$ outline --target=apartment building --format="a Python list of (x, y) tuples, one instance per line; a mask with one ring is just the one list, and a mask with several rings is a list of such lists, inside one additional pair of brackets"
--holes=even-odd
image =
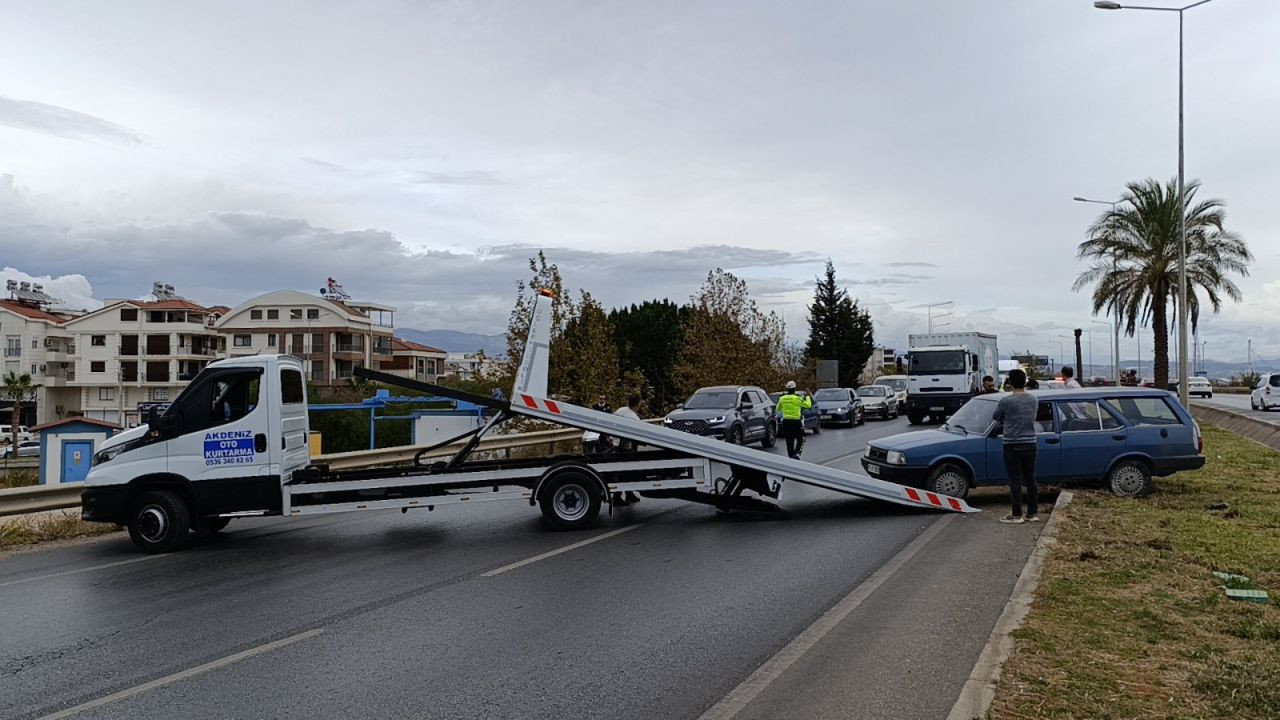
[(79, 413), (90, 418), (132, 426), (140, 421), (143, 407), (149, 403), (169, 403), (208, 363), (225, 355), (226, 341), (213, 327), (219, 312), (174, 295), (171, 286), (159, 286), (151, 301), (121, 300), (110, 301), (102, 308), (69, 320), (62, 327), (70, 334), (72, 347), (69, 357), (75, 361), (73, 375), (67, 379), (67, 386), (80, 391), (74, 403)]
[(443, 372), (448, 354), (442, 350), (400, 338), (392, 338), (393, 360), (382, 362), (380, 368), (384, 372), (419, 381), (434, 383)]
[(497, 371), (495, 361), (480, 353), (470, 353), (452, 352), (447, 354), (445, 365), (445, 374), (465, 380), (471, 380), (482, 379), (491, 375)]
[[(77, 409), (78, 391), (67, 386), (75, 378), (74, 341), (63, 325), (73, 316), (49, 311), (48, 306), (57, 299), (44, 295), (40, 285), (20, 284), (10, 281), (9, 299), (0, 300), (0, 340), (3, 344), (3, 362), (0, 373), (28, 374), (38, 386), (34, 396), (35, 404), (25, 407), (22, 417), (23, 424), (32, 425), (41, 424), (65, 417), (69, 411)], [(6, 402), (3, 416), (8, 423), (11, 405)]]
[(216, 324), (216, 329), (227, 338), (227, 355), (236, 357), (267, 353), (283, 353), (297, 356), (304, 361), (309, 382), (321, 386), (344, 384), (351, 378), (355, 367), (382, 368), (393, 361), (394, 307), (374, 303), (331, 299), (286, 289), (260, 295), (228, 311)]

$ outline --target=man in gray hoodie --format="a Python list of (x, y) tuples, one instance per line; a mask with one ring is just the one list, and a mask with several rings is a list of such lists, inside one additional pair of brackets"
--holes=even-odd
[(1012, 393), (1000, 400), (992, 418), (1003, 426), (1003, 454), (1011, 495), (1012, 513), (1000, 520), (1004, 523), (1019, 524), (1024, 522), (1022, 507), (1022, 489), (1025, 484), (1027, 495), (1026, 521), (1038, 523), (1037, 488), (1035, 479), (1036, 451), (1036, 421), (1038, 402), (1034, 396), (1026, 392), (1027, 377), (1024, 371), (1016, 369), (1009, 373), (1008, 380), (1012, 388)]

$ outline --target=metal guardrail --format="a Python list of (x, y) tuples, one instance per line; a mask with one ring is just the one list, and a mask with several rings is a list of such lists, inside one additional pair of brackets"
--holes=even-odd
[(38, 470), (39, 466), (39, 457), (28, 457), (30, 456), (7, 459), (0, 459), (0, 471), (15, 470)]
[[(42, 511), (80, 507), (81, 482), (56, 485), (0, 489), (0, 516), (15, 515)], [(317, 455), (311, 462), (328, 464), (331, 469), (346, 470), (411, 464), (417, 452), (428, 445), (416, 445)], [(503, 452), (509, 457), (511, 450), (545, 446), (553, 451), (556, 443), (578, 440), (582, 437), (583, 430), (571, 428), (481, 438), (475, 452)], [(423, 455), (428, 458), (441, 458), (450, 456), (465, 443), (458, 442)], [(648, 420), (654, 424), (660, 420)]]
[(0, 516), (16, 515), (50, 510), (79, 507), (82, 483), (68, 483), (59, 485), (45, 486), (41, 485), (8, 489), (0, 489)]

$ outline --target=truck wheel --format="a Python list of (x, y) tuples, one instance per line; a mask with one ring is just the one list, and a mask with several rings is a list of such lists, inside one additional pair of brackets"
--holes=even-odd
[(926, 482), (926, 489), (935, 493), (963, 499), (967, 496), (970, 486), (968, 476), (964, 469), (954, 464), (943, 464), (931, 471)]
[(918, 425), (922, 424), (924, 417), (922, 413), (912, 411), (908, 411), (908, 420), (910, 425)]
[(1135, 497), (1144, 496), (1150, 493), (1152, 489), (1152, 479), (1150, 470), (1145, 463), (1135, 460), (1125, 460), (1115, 465), (1107, 476), (1107, 488), (1115, 495), (1123, 497)]
[(766, 427), (764, 437), (761, 441), (761, 447), (765, 449), (773, 448), (776, 444), (777, 436), (777, 426), (771, 421), (766, 424)]
[(215, 534), (226, 528), (232, 518), (226, 517), (198, 518), (193, 525), (192, 529), (199, 537), (207, 537)]
[(548, 481), (541, 493), (540, 507), (545, 520), (554, 528), (560, 530), (575, 530), (587, 528), (594, 522), (598, 514), (602, 500), (600, 489), (595, 479), (585, 473), (576, 471), (565, 471), (556, 475)]
[(150, 491), (142, 494), (137, 498), (131, 511), (128, 526), (130, 538), (138, 548), (149, 553), (161, 553), (173, 551), (186, 539), (190, 526), (190, 512), (185, 502), (177, 495), (168, 491)]

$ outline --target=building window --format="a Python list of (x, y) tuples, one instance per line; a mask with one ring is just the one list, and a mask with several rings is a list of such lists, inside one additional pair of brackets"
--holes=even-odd
[(246, 334), (244, 335), (238, 334), (233, 336), (233, 347), (242, 347), (246, 348), (251, 346), (252, 336)]
[(115, 388), (101, 387), (99, 390), (99, 401), (113, 401), (115, 398)]
[(6, 338), (5, 357), (21, 357), (21, 336), (10, 336)]
[(268, 340), (268, 347), (277, 347), (277, 338), (276, 334), (272, 333), (267, 336)]
[(31, 349), (38, 349), (38, 339), (36, 338), (32, 338), (31, 343)]
[(136, 322), (138, 319), (138, 312), (137, 308), (120, 308), (120, 320), (123, 322)]
[(307, 320), (315, 320), (319, 319), (319, 309), (307, 309)]
[(327, 348), (325, 340), (325, 335), (322, 333), (312, 333), (311, 350), (312, 353), (327, 353)]
[(267, 320), (279, 320), (279, 309), (268, 309), (267, 312)]
[(302, 309), (298, 308), (294, 308), (290, 310), (290, 320), (299, 320), (303, 319), (303, 313)]
[(150, 401), (168, 401), (168, 388), (152, 388), (150, 391)]
[(106, 347), (106, 335), (91, 335), (91, 346), (98, 347)]
[(90, 372), (97, 373), (105, 373), (105, 361), (92, 361), (90, 364)]
[(165, 311), (150, 311), (148, 314), (148, 321), (154, 323), (165, 323), (167, 318)]
[(259, 309), (253, 309), (250, 313), (251, 320), (261, 320), (263, 317), (263, 311)]
[(33, 363), (31, 367), (30, 373), (33, 377), (38, 375), (38, 365)]

